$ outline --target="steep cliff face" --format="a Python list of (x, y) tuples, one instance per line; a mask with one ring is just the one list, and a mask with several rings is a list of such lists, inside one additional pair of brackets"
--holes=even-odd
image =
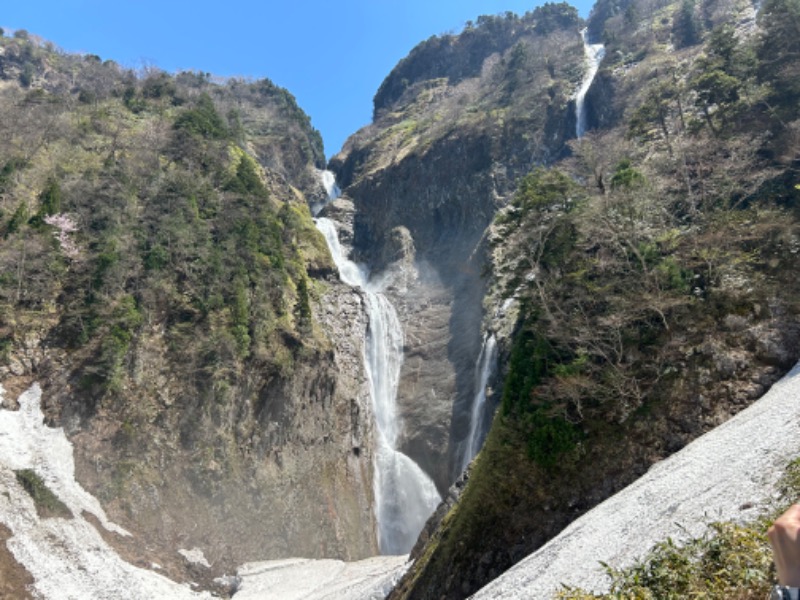
[(144, 331), (130, 358), (130, 378), (113, 398), (80, 426), (70, 416), (79, 394), (75, 380), (43, 367), (51, 411), (60, 410), (60, 421), (71, 425), (80, 481), (106, 503), (110, 515), (165, 549), (175, 545), (201, 548), (217, 569), (229, 569), (248, 560), (296, 556), (362, 558), (377, 553), (372, 511), (372, 431), (369, 400), (361, 365), (361, 344), (366, 326), (359, 295), (334, 283), (313, 310), (316, 318), (334, 344), (296, 345), (291, 370), (280, 372), (263, 365), (253, 365), (230, 377), (227, 388), (201, 379), (191, 386), (192, 366), (173, 359), (163, 329)]
[(372, 501), (372, 425), (362, 349), (366, 325), (359, 295), (340, 283), (323, 239), (314, 227), (307, 205), (324, 194), (315, 169), (323, 157), (320, 138), (289, 93), (267, 81), (212, 84), (204, 74), (150, 72), (140, 78), (96, 57), (69, 56), (34, 40), (0, 38), (0, 130), (0, 362), (0, 375), (12, 401), (34, 379), (42, 385), (48, 422), (64, 426), (74, 445), (79, 481), (103, 502), (112, 518), (151, 542), (154, 563), (183, 547), (203, 548), (217, 573), (248, 560), (292, 556), (362, 558), (377, 553)]
[(491, 264), (486, 305), (495, 328), (514, 331), (513, 343), (503, 347), (506, 372), (501, 407), (460, 499), (453, 499), (426, 543), (415, 550), (416, 562), (392, 598), (461, 598), (469, 595), (552, 537), (579, 515), (645, 472), (650, 466), (750, 404), (797, 361), (800, 325), (796, 278), (798, 126), (797, 88), (790, 86), (798, 61), (773, 69), (773, 36), (795, 39), (776, 23), (797, 11), (795, 3), (773, 2), (760, 17), (761, 31), (755, 30), (751, 6), (704, 2), (702, 15), (675, 4), (635, 2), (623, 6), (599, 4), (595, 14), (611, 14), (590, 20), (597, 37), (606, 41), (606, 58), (588, 97), (592, 132), (571, 146), (574, 154), (551, 169), (535, 169), (521, 180), (509, 206), (500, 212), (487, 238)]
[(460, 472), (459, 448), (469, 430), (465, 414), (474, 394), (474, 366), (480, 349), (484, 286), (480, 273), (485, 260), (482, 242), (485, 230), (513, 187), (515, 180), (535, 164), (551, 161), (563, 153), (575, 127), (570, 96), (580, 76), (583, 55), (576, 12), (565, 5), (551, 5), (523, 16), (485, 17), (459, 35), (434, 38), (420, 45), (387, 78), (375, 98), (376, 122), (353, 136), (330, 164), (355, 206), (354, 251), (376, 271), (391, 269), (398, 262), (410, 265), (406, 279), (389, 291), (406, 329), (406, 353), (398, 400), (407, 429), (403, 449), (433, 477), (443, 492)]

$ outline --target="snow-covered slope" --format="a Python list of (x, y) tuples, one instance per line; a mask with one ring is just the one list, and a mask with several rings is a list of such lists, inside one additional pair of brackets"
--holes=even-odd
[[(75, 481), (73, 450), (62, 429), (46, 427), (40, 407), (41, 389), (35, 384), (19, 397), (19, 411), (0, 410), (0, 521), (13, 533), (7, 544), (14, 557), (32, 576), (35, 582), (30, 592), (35, 597), (47, 600), (133, 600), (211, 598), (208, 593), (197, 593), (154, 572), (131, 565), (103, 540), (95, 526), (83, 517), (84, 512), (92, 514), (108, 530), (124, 536), (130, 534), (109, 521), (99, 502)], [(239, 588), (235, 595), (236, 600), (251, 600), (268, 598), (318, 600), (368, 600), (384, 598), (396, 579), (405, 571), (407, 556), (386, 556), (349, 564), (334, 560), (293, 559), (244, 565), (238, 571)], [(30, 496), (18, 482), (14, 471), (31, 468), (71, 511), (74, 518), (40, 518)], [(189, 551), (179, 551), (194, 562), (205, 562)], [(0, 384), (0, 405), (5, 392)]]
[[(13, 534), (6, 544), (18, 562), (25, 567), (36, 581), (31, 593), (40, 598), (64, 600), (139, 599), (168, 598), (178, 600), (185, 598), (211, 598), (206, 594), (199, 594), (152, 571), (138, 568), (124, 561), (103, 539), (93, 525), (81, 516), (84, 511), (95, 516), (106, 529), (124, 535), (128, 534), (108, 520), (98, 501), (75, 481), (72, 447), (61, 429), (46, 427), (40, 407), (41, 389), (35, 384), (19, 398), (19, 411), (0, 410), (0, 520)], [(14, 471), (31, 468), (72, 512), (74, 518), (39, 518), (30, 496), (18, 482)], [(5, 392), (0, 385), (0, 399)]]
[(721, 426), (696, 440), (679, 452), (654, 466), (640, 479), (575, 521), (554, 539), (473, 596), (479, 600), (548, 598), (564, 583), (595, 591), (606, 591), (609, 582), (599, 560), (617, 568), (630, 565), (645, 554), (654, 544), (669, 537), (676, 539), (701, 535), (710, 521), (735, 519), (750, 515), (758, 505), (769, 499), (775, 484), (788, 462), (800, 455), (800, 363), (756, 403)]
[(353, 563), (346, 563), (336, 560), (317, 560), (295, 559), (248, 564), (238, 570), (241, 581), (240, 589), (235, 595), (235, 600), (262, 600), (266, 598), (274, 598), (284, 600), (382, 600), (406, 569), (407, 556), (380, 556)]

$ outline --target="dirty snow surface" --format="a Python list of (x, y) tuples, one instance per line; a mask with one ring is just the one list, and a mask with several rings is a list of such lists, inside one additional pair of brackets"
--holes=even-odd
[(654, 465), (642, 478), (579, 518), (554, 539), (473, 596), (480, 600), (496, 599), (549, 598), (563, 583), (594, 591), (607, 591), (609, 582), (599, 560), (617, 568), (630, 565), (640, 558), (656, 543), (669, 537), (679, 540), (701, 535), (708, 521), (746, 519), (758, 509), (748, 507), (761, 504), (771, 496), (775, 484), (788, 462), (800, 455), (800, 363), (761, 399), (721, 426), (699, 438), (671, 457)]
[[(108, 600), (211, 598), (206, 594), (198, 594), (154, 572), (138, 568), (124, 561), (102, 538), (94, 527), (82, 517), (82, 510), (93, 514), (106, 529), (125, 535), (129, 534), (108, 520), (98, 501), (75, 481), (72, 447), (61, 428), (46, 428), (40, 407), (41, 389), (35, 384), (19, 398), (20, 411), (0, 410), (0, 521), (11, 530), (12, 535), (7, 544), (17, 561), (29, 571), (35, 580), (33, 595), (38, 598), (64, 600)], [(74, 519), (53, 518), (41, 519), (37, 515), (32, 499), (17, 481), (14, 470), (33, 469), (73, 513)], [(0, 400), (5, 392), (0, 385)]]
[(319, 560), (293, 559), (246, 564), (237, 571), (242, 580), (239, 590), (234, 596), (234, 600), (262, 600), (268, 598), (284, 600), (382, 600), (406, 569), (407, 556), (380, 556), (353, 563), (346, 563), (336, 560)]

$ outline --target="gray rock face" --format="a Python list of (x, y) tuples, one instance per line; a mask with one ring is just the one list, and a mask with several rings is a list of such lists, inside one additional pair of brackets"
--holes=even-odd
[[(473, 369), (480, 350), (484, 286), (481, 275), (483, 232), (490, 223), (499, 202), (486, 146), (488, 140), (480, 138), (439, 143), (424, 159), (413, 155), (345, 189), (345, 196), (327, 205), (319, 215), (335, 219), (341, 243), (352, 246), (354, 260), (368, 264), (374, 279), (384, 279), (384, 292), (397, 310), (404, 329), (405, 349), (397, 400), (403, 430), (399, 447), (432, 477), (442, 495), (459, 474), (458, 446), (469, 432), (468, 410), (474, 393)], [(345, 158), (345, 162), (359, 162), (357, 151)]]
[[(469, 430), (469, 410), (475, 393), (474, 368), (480, 350), (485, 284), (480, 274), (485, 263), (484, 235), (515, 176), (520, 158), (496, 163), (491, 151), (495, 144), (489, 136), (465, 132), (461, 137), (441, 139), (423, 155), (414, 154), (391, 160), (373, 148), (378, 158), (364, 157), (366, 150), (356, 149), (333, 165), (356, 178), (344, 192), (354, 201), (353, 242), (355, 259), (367, 263), (374, 274), (390, 273), (394, 286), (387, 291), (398, 312), (405, 331), (406, 351), (397, 400), (406, 431), (401, 449), (433, 477), (441, 494), (445, 492), (460, 472), (459, 451)], [(381, 164), (381, 170), (368, 174), (358, 170), (360, 162)]]
[(433, 477), (442, 494), (457, 476), (454, 460), (454, 442), (466, 435), (469, 426), (462, 414), (474, 395), (472, 370), (480, 348), (483, 288), (479, 248), (484, 231), (497, 208), (487, 139), (477, 138), (443, 143), (429, 153), (425, 160), (415, 156), (384, 170), (376, 178), (364, 178), (346, 191), (355, 204), (354, 231), (354, 249), (357, 258), (369, 263), (373, 271), (390, 273), (393, 284), (386, 292), (397, 309), (404, 328), (406, 349), (397, 402), (406, 431), (401, 449)]
[(398, 404), (405, 428), (403, 450), (434, 478), (440, 491), (444, 492), (457, 475), (455, 444), (467, 434), (469, 426), (467, 415), (470, 402), (474, 394), (472, 373), (480, 344), (480, 334), (482, 287), (480, 279), (464, 278), (456, 289), (445, 284), (436, 268), (425, 260), (413, 265), (413, 277), (406, 276), (406, 285), (389, 288), (388, 293), (397, 309), (405, 331), (405, 357), (398, 394)]
[(353, 224), (355, 208), (353, 201), (349, 198), (342, 196), (327, 204), (320, 212), (318, 216), (329, 218), (336, 222), (340, 243), (344, 246), (352, 247), (353, 241)]
[[(360, 294), (334, 280), (313, 307), (315, 326), (324, 330), (313, 345), (300, 346), (282, 369), (230, 374), (230, 387), (208, 390), (200, 397), (191, 393), (191, 365), (176, 365), (168, 353), (163, 331), (154, 330), (141, 336), (132, 355), (132, 363), (119, 389), (117, 404), (98, 406), (90, 418), (80, 416), (81, 390), (69, 377), (69, 366), (42, 351), (38, 376), (46, 389), (48, 422), (63, 423), (74, 445), (77, 480), (101, 500), (111, 518), (147, 539), (154, 554), (173, 553), (176, 545), (201, 548), (216, 571), (245, 561), (299, 556), (356, 560), (378, 553), (372, 504), (373, 430), (368, 386), (363, 367), (363, 341), (367, 324)], [(27, 354), (16, 359), (24, 365)]]
[[(476, 44), (471, 30), (456, 39), (450, 37), (424, 44), (389, 76), (376, 97), (376, 122), (353, 135), (329, 165), (354, 206), (353, 243), (355, 260), (368, 264), (373, 274), (395, 271), (397, 261), (408, 264), (409, 248), (414, 248), (413, 275), (407, 268), (405, 282), (388, 291), (405, 328), (406, 349), (399, 393), (399, 404), (406, 431), (402, 449), (434, 478), (441, 493), (445, 493), (461, 469), (460, 450), (469, 431), (468, 412), (475, 393), (475, 366), (482, 343), (484, 281), (480, 275), (485, 265), (484, 235), (497, 210), (515, 190), (517, 180), (537, 164), (548, 163), (565, 151), (567, 139), (574, 135), (574, 120), (564, 86), (548, 87), (563, 74), (532, 67), (528, 77), (507, 84), (507, 95), (500, 98), (512, 52), (504, 45), (518, 35), (539, 37), (539, 30), (525, 33), (518, 26), (507, 38), (498, 30), (497, 45)], [(571, 29), (554, 33), (545, 43), (557, 45), (576, 64), (583, 60), (581, 42)], [(460, 55), (453, 72), (443, 72), (425, 57), (450, 57), (451, 50)], [(515, 106), (510, 96), (526, 102), (537, 96), (535, 114), (529, 106)], [(501, 104), (497, 119), (486, 107)], [(460, 54), (468, 48), (477, 50), (473, 55)], [(518, 83), (526, 90), (512, 93)]]

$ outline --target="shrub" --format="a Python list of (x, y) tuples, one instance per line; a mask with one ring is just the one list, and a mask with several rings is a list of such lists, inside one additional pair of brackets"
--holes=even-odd
[(65, 518), (73, 518), (72, 512), (68, 508), (46, 485), (42, 479), (36, 472), (31, 469), (22, 469), (15, 472), (17, 480), (20, 484), (33, 499), (37, 513), (42, 518), (58, 517)]
[(209, 139), (223, 139), (227, 137), (228, 131), (226, 126), (223, 120), (217, 111), (212, 100), (208, 94), (204, 93), (199, 98), (195, 107), (184, 111), (176, 120), (175, 125), (176, 129), (185, 131)]
[(557, 595), (561, 600), (616, 599), (623, 598), (652, 599), (705, 598), (711, 600), (725, 600), (731, 598), (754, 600), (768, 597), (771, 585), (775, 580), (772, 552), (766, 536), (767, 527), (800, 493), (800, 458), (789, 463), (777, 486), (778, 506), (745, 523), (720, 522), (710, 524), (706, 534), (680, 544), (670, 538), (656, 545), (642, 560), (625, 569), (606, 568), (611, 581), (609, 594), (591, 594), (577, 588), (569, 588)]
[(565, 210), (569, 209), (579, 188), (569, 176), (556, 169), (546, 169), (542, 167), (538, 167), (522, 179), (512, 202), (515, 207), (520, 208), (524, 211), (534, 209), (558, 206)]
[(632, 166), (630, 159), (623, 159), (616, 165), (614, 174), (611, 180), (611, 186), (616, 189), (623, 188), (629, 188), (642, 185), (645, 181), (644, 175)]
[(50, 216), (61, 212), (62, 198), (62, 193), (59, 185), (56, 180), (51, 178), (46, 185), (39, 197), (41, 204), (39, 212), (39, 217)]
[(251, 194), (259, 198), (265, 199), (268, 197), (268, 193), (258, 173), (256, 165), (253, 159), (249, 155), (242, 155), (237, 165), (235, 177), (230, 180), (226, 187), (229, 191), (233, 191), (244, 194)]
[(7, 225), (4, 237), (7, 237), (12, 234), (17, 232), (20, 228), (28, 219), (28, 211), (27, 206), (24, 202), (20, 202)]
[(34, 66), (30, 63), (26, 63), (23, 68), (19, 75), (19, 81), (23, 88), (28, 88), (32, 84), (34, 73)]
[(146, 252), (143, 261), (145, 269), (149, 270), (158, 271), (162, 270), (169, 262), (169, 252), (161, 245), (156, 243), (150, 250)]
[(567, 421), (562, 416), (550, 415), (545, 409), (541, 408), (529, 416), (528, 423), (533, 428), (528, 437), (528, 456), (542, 467), (546, 469), (551, 469), (561, 462), (562, 457), (575, 449), (579, 440), (579, 433), (575, 426)]

